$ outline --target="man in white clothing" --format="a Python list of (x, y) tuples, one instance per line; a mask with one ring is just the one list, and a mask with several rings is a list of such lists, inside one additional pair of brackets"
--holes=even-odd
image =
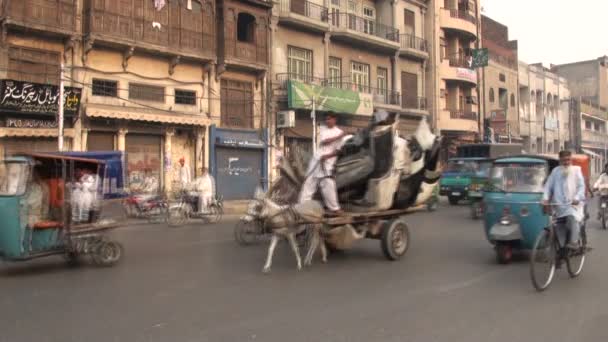
[(319, 137), (320, 143), (317, 151), (310, 161), (306, 176), (307, 177), (300, 193), (299, 203), (312, 199), (318, 188), (320, 188), (325, 204), (332, 214), (337, 215), (342, 213), (338, 200), (335, 180), (333, 178), (333, 171), (339, 151), (342, 146), (342, 138), (347, 134), (336, 126), (336, 117), (334, 113), (328, 112), (325, 117), (325, 126), (320, 127)]
[(599, 191), (600, 193), (600, 198), (598, 202), (598, 219), (602, 218), (601, 217), (602, 212), (601, 207), (602, 203), (606, 201), (605, 198), (607, 196), (602, 196), (602, 193), (605, 193), (605, 190), (608, 189), (608, 165), (606, 165), (603, 172), (602, 173), (598, 178), (594, 185), (593, 186), (593, 190), (595, 191)]
[(187, 189), (190, 184), (192, 180), (191, 173), (189, 168), (185, 163), (185, 158), (183, 157), (179, 160), (180, 168), (180, 174), (179, 172), (180, 180), (181, 190), (187, 190)]
[(202, 167), (204, 168), (199, 169), (201, 175), (194, 180), (192, 186), (192, 190), (190, 195), (198, 198), (198, 208), (199, 212), (206, 212), (213, 200), (213, 197), (215, 193), (214, 181), (212, 176), (208, 172), (208, 168)]

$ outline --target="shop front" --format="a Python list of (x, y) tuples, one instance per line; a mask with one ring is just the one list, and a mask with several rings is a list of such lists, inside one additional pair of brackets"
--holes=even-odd
[[(1, 119), (0, 136), (0, 156), (7, 156), (19, 153), (53, 152), (58, 150), (58, 124), (57, 120), (59, 92), (59, 88), (56, 86), (10, 80), (2, 80), (0, 87), (0, 115)], [(64, 94), (64, 150), (72, 150), (75, 135), (74, 124), (77, 119), (80, 106), (81, 92), (80, 88), (65, 87)]]
[(267, 190), (268, 184), (268, 153), (267, 134), (266, 130), (245, 130), (223, 129), (210, 126), (210, 170), (216, 182), (216, 192), (227, 200), (238, 200), (251, 199), (258, 185)]

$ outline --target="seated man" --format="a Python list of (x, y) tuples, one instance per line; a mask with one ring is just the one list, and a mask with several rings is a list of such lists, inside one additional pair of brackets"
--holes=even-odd
[(568, 150), (559, 152), (560, 166), (554, 168), (545, 184), (543, 199), (543, 204), (547, 206), (554, 203), (557, 218), (565, 220), (565, 226), (570, 233), (570, 240), (566, 247), (572, 249), (579, 249), (579, 244), (580, 228), (585, 216), (582, 202), (585, 202), (585, 183), (581, 168), (577, 166), (573, 166), (571, 159), (572, 153)]
[(207, 213), (210, 205), (212, 204), (215, 191), (214, 181), (212, 176), (208, 172), (207, 168), (204, 167), (199, 169), (200, 173), (200, 176), (196, 178), (193, 182), (191, 186), (190, 196), (192, 196), (198, 199), (198, 211), (202, 213)]
[(38, 171), (34, 170), (31, 184), (26, 195), (26, 202), (28, 206), (28, 225), (32, 228), (36, 223), (48, 220), (49, 208), (49, 189), (47, 184), (42, 179)]

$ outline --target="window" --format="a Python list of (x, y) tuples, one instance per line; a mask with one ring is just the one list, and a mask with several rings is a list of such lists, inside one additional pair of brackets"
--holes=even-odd
[(15, 80), (35, 83), (59, 85), (60, 64), (61, 58), (60, 53), (52, 51), (41, 50), (15, 46), (9, 46), (8, 57), (8, 78)]
[(176, 89), (175, 92), (175, 104), (192, 105), (196, 105), (196, 93), (195, 91), (183, 90)]
[(511, 107), (515, 107), (515, 95), (513, 94), (511, 94), (510, 101)]
[(352, 13), (356, 13), (357, 11), (357, 5), (356, 1), (350, 0), (348, 0), (348, 11)]
[(594, 131), (599, 132), (601, 131), (600, 124), (601, 123), (595, 122), (594, 125)]
[(118, 85), (117, 81), (108, 80), (100, 79), (93, 79), (92, 84), (92, 95), (96, 96), (117, 97), (118, 93), (117, 91)]
[(446, 39), (443, 37), (441, 37), (440, 40), (440, 57), (441, 61), (442, 61), (447, 58), (447, 46)]
[(415, 14), (414, 12), (407, 9), (405, 9), (404, 12), (404, 29), (405, 27), (404, 33), (412, 35), (414, 35), (415, 29)]
[(370, 34), (374, 34), (375, 16), (375, 10), (372, 8), (368, 7), (364, 7), (363, 10), (363, 14), (364, 18), (363, 22), (364, 26), (363, 29), (364, 33)]
[(363, 15), (366, 17), (370, 18), (374, 18), (375, 16), (375, 10), (372, 8), (368, 7), (364, 7), (363, 10)]
[(290, 78), (300, 80), (306, 82), (312, 82), (312, 51), (310, 50), (289, 46), (288, 49), (288, 71)]
[(333, 57), (329, 57), (329, 80), (330, 86), (335, 87), (341, 87), (342, 79), (342, 62), (340, 58)]
[(586, 120), (585, 123), (585, 129), (588, 130), (592, 130), (592, 123), (590, 121)]
[(353, 90), (361, 92), (369, 92), (369, 65), (355, 62), (352, 62), (351, 69), (351, 78), (353, 85)]
[(253, 128), (253, 87), (252, 83), (226, 79), (221, 79), (221, 125), (228, 127)]
[(489, 100), (491, 103), (495, 102), (495, 96), (493, 88), (490, 88), (489, 93)]
[(506, 81), (506, 77), (505, 74), (501, 74), (503, 73), (499, 74), (499, 80), (500, 82), (504, 82)]
[(387, 82), (388, 72), (386, 68), (382, 68), (380, 66), (377, 70), (377, 79), (378, 93), (381, 95), (386, 95), (387, 93), (387, 87), (388, 83)]
[(154, 86), (142, 84), (129, 83), (129, 99), (142, 100), (165, 103), (165, 88), (161, 87)]
[(255, 32), (255, 21), (256, 21), (255, 17), (250, 14), (246, 13), (239, 13), (237, 21), (237, 40), (243, 42), (254, 43), (255, 39), (254, 40)]

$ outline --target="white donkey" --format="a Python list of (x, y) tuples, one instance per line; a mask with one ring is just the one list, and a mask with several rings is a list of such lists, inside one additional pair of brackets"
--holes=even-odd
[(320, 237), (321, 222), (324, 214), (324, 209), (320, 203), (316, 201), (309, 201), (291, 206), (281, 206), (268, 199), (262, 191), (258, 189), (255, 194), (254, 199), (250, 204), (248, 210), (248, 214), (264, 220), (266, 227), (271, 230), (272, 235), (266, 261), (263, 270), (264, 274), (271, 272), (272, 260), (276, 246), (281, 238), (286, 239), (289, 243), (296, 258), (298, 271), (302, 269), (302, 262), (296, 238), (297, 235), (303, 232), (307, 229), (311, 229), (311, 243), (306, 258), (306, 265), (310, 265), (312, 261), (312, 257), (317, 247), (321, 248), (323, 262), (327, 261), (327, 253), (325, 245)]

